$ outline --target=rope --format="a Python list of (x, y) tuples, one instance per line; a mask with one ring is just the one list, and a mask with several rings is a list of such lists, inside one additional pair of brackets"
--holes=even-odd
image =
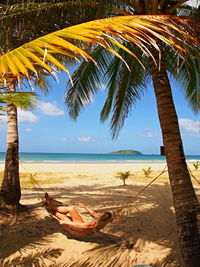
[[(34, 188), (37, 192), (41, 200), (44, 201), (44, 197), (43, 197), (46, 192), (40, 185), (38, 181), (35, 179), (34, 178), (35, 175), (36, 177), (37, 173), (34, 174), (30, 174), (30, 178), (29, 179)], [(25, 172), (25, 173), (29, 173), (29, 172), (25, 167), (22, 160), (20, 160), (20, 164), (23, 168)], [(54, 189), (53, 188), (49, 186), (50, 189)], [(43, 194), (41, 196), (41, 192), (42, 190)]]
[[(168, 165), (166, 165), (161, 173), (158, 175), (150, 182), (145, 186), (138, 192), (133, 196), (132, 195), (130, 203), (131, 202), (132, 202), (143, 192), (155, 181), (164, 173), (168, 170), (166, 170), (167, 166)], [(114, 217), (120, 215), (123, 210), (127, 208), (126, 207), (128, 207), (128, 205), (124, 208), (120, 209), (119, 209), (115, 212), (113, 213)]]
[[(198, 180), (193, 174), (190, 168), (189, 169), (189, 165), (187, 163), (187, 167), (189, 171), (189, 173), (192, 177), (193, 178), (194, 178), (196, 182), (200, 185), (200, 182)], [(186, 173), (188, 172), (182, 168), (180, 169)], [(181, 158), (173, 158), (176, 159), (181, 159), (184, 157), (179, 157)], [(172, 160), (174, 159), (169, 159)]]
[[(29, 177), (31, 184), (32, 184), (34, 188), (37, 192), (39, 196), (42, 201), (44, 200), (42, 196), (41, 195), (40, 191), (39, 190), (43, 191), (44, 194), (45, 192), (41, 186), (39, 184), (34, 178), (35, 175), (36, 177), (37, 173), (34, 174), (30, 174), (30, 179)], [(20, 160), (20, 164), (24, 170), (26, 174), (27, 172), (28, 174), (28, 172), (24, 165), (22, 160)]]
[(41, 196), (40, 191), (42, 191), (44, 196), (45, 192), (44, 190), (34, 178), (32, 174), (30, 176), (30, 181), (32, 184), (34, 188), (37, 192), (42, 201), (45, 199)]
[[(188, 165), (187, 166), (189, 170), (190, 175), (194, 178), (196, 182), (200, 185), (200, 183), (197, 179), (193, 174), (191, 170)], [(183, 168), (182, 170), (185, 172), (186, 172)]]

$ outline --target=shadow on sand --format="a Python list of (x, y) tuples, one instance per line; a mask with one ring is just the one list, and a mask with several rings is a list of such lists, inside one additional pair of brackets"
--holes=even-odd
[[(43, 189), (58, 200), (68, 205), (78, 202), (82, 202), (99, 212), (110, 211), (114, 211), (118, 209), (123, 209), (123, 215), (118, 218), (112, 223), (106, 226), (104, 230), (93, 235), (83, 238), (74, 238), (64, 231), (58, 224), (47, 212), (38, 198), (38, 193), (33, 190), (23, 190), (23, 198), (28, 204), (30, 200), (35, 199), (35, 203), (29, 205), (29, 211), (20, 213), (17, 217), (14, 224), (12, 224), (12, 218), (0, 211), (1, 225), (0, 252), (1, 266), (14, 266), (32, 266), (25, 263), (38, 262), (39, 266), (44, 266), (40, 263), (44, 261), (45, 266), (58, 266), (93, 267), (100, 266), (129, 267), (138, 264), (147, 264), (157, 267), (177, 267), (182, 265), (179, 249), (177, 246), (175, 220), (169, 185), (154, 184), (141, 195), (132, 203), (132, 197), (144, 187), (140, 185), (116, 186), (103, 186), (98, 184), (89, 186), (76, 186), (65, 189), (61, 188), (56, 188), (55, 190)], [(161, 247), (157, 258), (151, 256), (159, 246)], [(23, 261), (25, 265), (17, 265), (14, 263)], [(72, 256), (69, 251), (69, 247), (73, 251)]]

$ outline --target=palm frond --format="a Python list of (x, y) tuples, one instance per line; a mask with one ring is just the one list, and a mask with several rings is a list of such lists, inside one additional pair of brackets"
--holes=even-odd
[[(200, 44), (199, 38), (195, 38), (195, 32), (193, 32), (193, 28), (190, 28), (190, 22), (173, 16), (160, 16), (126, 16), (97, 20), (70, 27), (44, 36), (23, 45), (5, 54), (0, 57), (0, 74), (5, 79), (6, 75), (10, 74), (19, 79), (23, 77), (29, 78), (29, 72), (36, 72), (35, 65), (39, 66), (50, 72), (54, 69), (47, 64), (50, 63), (60, 69), (67, 71), (66, 67), (61, 64), (53, 55), (56, 54), (62, 54), (77, 59), (81, 57), (87, 60), (93, 60), (90, 55), (72, 43), (72, 41), (77, 40), (89, 43), (98, 44), (104, 47), (112, 53), (121, 58), (121, 57), (117, 52), (112, 49), (112, 44), (127, 51), (133, 56), (135, 55), (122, 45), (116, 38), (122, 38), (133, 43), (141, 49), (142, 42), (151, 42), (151, 45), (158, 49), (158, 47), (155, 41), (147, 35), (151, 35), (169, 45), (174, 47), (182, 52), (188, 52), (188, 48), (193, 45), (193, 49)], [(149, 50), (145, 51), (150, 54)]]
[(178, 74), (176, 78), (180, 83), (185, 92), (185, 96), (188, 101), (190, 106), (193, 110), (194, 112), (198, 112), (200, 109), (200, 61), (192, 57), (188, 56), (187, 64), (181, 64), (181, 66)]
[(109, 5), (108, 0), (106, 4), (105, 1), (76, 1), (59, 1), (55, 2), (51, 0), (50, 1), (40, 2), (24, 2), (16, 4), (10, 5), (3, 5), (1, 6), (0, 19), (2, 19), (15, 16), (21, 16), (28, 13), (30, 16), (30, 13), (34, 13), (34, 15), (35, 15), (43, 10), (47, 10), (58, 8), (70, 7), (74, 7), (77, 9), (78, 7), (82, 7), (84, 8), (88, 6), (90, 7), (94, 7), (103, 6), (104, 10), (105, 12), (106, 10), (105, 9), (109, 9), (114, 11), (118, 13), (118, 14), (129, 15), (129, 13), (120, 8)]
[(118, 88), (119, 82), (119, 72), (121, 64), (122, 63), (120, 59), (116, 57), (114, 57), (108, 66), (106, 74), (107, 81), (106, 86), (107, 94), (107, 98), (103, 107), (100, 114), (100, 119), (103, 123), (107, 119), (111, 112), (115, 94), (116, 88)]
[(110, 126), (113, 138), (117, 138), (118, 135), (120, 130), (123, 126), (125, 120), (129, 114), (130, 111), (132, 106), (135, 105), (136, 101), (141, 98), (140, 97), (140, 92), (137, 87), (134, 87), (134, 84), (131, 83), (132, 79), (132, 74), (136, 76), (132, 69), (133, 66), (135, 62), (135, 58), (130, 58), (131, 62), (130, 61), (131, 66), (130, 67), (131, 71), (129, 72), (124, 69), (122, 65), (121, 68), (119, 83), (117, 90), (115, 92), (113, 107), (113, 111), (112, 109), (113, 114), (111, 120)]
[[(125, 68), (121, 61), (114, 59), (109, 66), (107, 75), (110, 79), (107, 87), (108, 93), (106, 101), (102, 111), (101, 112), (101, 120), (105, 121), (110, 113), (112, 108), (113, 114), (111, 120), (111, 130), (113, 138), (117, 137), (119, 132), (123, 125), (125, 120), (129, 113), (133, 105), (135, 105), (137, 101), (141, 96), (145, 88), (146, 84), (146, 80), (148, 76), (146, 71), (138, 61), (132, 57), (131, 58), (128, 54), (124, 54), (124, 58), (129, 64), (130, 68), (130, 72)], [(136, 47), (134, 52), (137, 56), (137, 57), (142, 59), (143, 65), (147, 65), (148, 61), (143, 52)], [(134, 48), (132, 46), (132, 51)]]
[(185, 96), (185, 97), (188, 101), (190, 106), (194, 112), (198, 112), (200, 108), (200, 62), (198, 58), (194, 58), (190, 55), (187, 56), (187, 61), (184, 61), (179, 55), (176, 51), (173, 51), (166, 47), (164, 48), (165, 60), (165, 64), (168, 72), (176, 79), (179, 84), (180, 89), (184, 92)]
[(37, 69), (37, 77), (31, 76), (31, 80), (33, 80), (34, 86), (35, 87), (39, 87), (45, 94), (46, 95), (49, 91), (50, 86), (51, 88), (51, 84), (48, 78), (50, 78), (48, 77), (53, 75), (51, 74), (50, 74), (42, 69)]
[(92, 61), (85, 62), (84, 60), (72, 76), (73, 84), (69, 82), (67, 86), (67, 92), (65, 96), (65, 101), (67, 104), (69, 110), (69, 114), (73, 119), (77, 118), (81, 109), (85, 104), (90, 103), (92, 97), (101, 86), (102, 78), (106, 68), (109, 63), (110, 57), (110, 53), (104, 49), (100, 46), (96, 47), (91, 55), (93, 59), (97, 62), (98, 69)]
[(15, 106), (25, 110), (33, 109), (37, 102), (37, 94), (33, 92), (10, 92), (8, 93), (0, 93), (0, 103), (9, 104), (14, 104)]

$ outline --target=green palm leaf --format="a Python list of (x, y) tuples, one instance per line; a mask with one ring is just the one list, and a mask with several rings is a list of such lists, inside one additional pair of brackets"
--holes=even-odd
[[(147, 58), (143, 55), (142, 51), (137, 48), (136, 47), (134, 52), (138, 58), (142, 58), (142, 65), (138, 61), (132, 57), (130, 57), (127, 53), (123, 55), (124, 59), (126, 60), (130, 67), (130, 72), (126, 69), (120, 60), (115, 57), (108, 67), (106, 76), (108, 80), (107, 89), (107, 98), (101, 113), (100, 119), (103, 123), (108, 117), (112, 109), (113, 113), (111, 120), (111, 129), (113, 137), (117, 137), (119, 131), (123, 125), (126, 118), (132, 106), (136, 104), (137, 100), (139, 100), (146, 86), (146, 80), (148, 76), (148, 62)], [(129, 46), (130, 49), (133, 50), (135, 46)], [(141, 66), (145, 65), (145, 69)]]
[(169, 54), (169, 48), (165, 46), (164, 50), (165, 58), (165, 64), (168, 72), (176, 79), (179, 84), (180, 88), (184, 91), (186, 99), (188, 100), (190, 106), (193, 110), (194, 112), (198, 112), (200, 108), (200, 79), (199, 75), (200, 71), (200, 66), (199, 59), (195, 58), (190, 55), (187, 56), (187, 60), (186, 62), (181, 58), (179, 56), (176, 52), (177, 51), (171, 51), (171, 49)]
[(7, 105), (12, 104), (13, 104), (17, 107), (25, 110), (32, 109), (33, 109), (37, 102), (37, 94), (33, 92), (11, 92), (7, 93), (0, 93), (0, 103), (7, 104)]
[(121, 61), (119, 58), (115, 57), (114, 57), (110, 63), (107, 70), (106, 75), (107, 80), (108, 80), (106, 84), (107, 94), (107, 98), (104, 105), (100, 115), (100, 118), (102, 122), (106, 122), (105, 121), (108, 117), (111, 111), (114, 99), (116, 88), (118, 88), (119, 76), (119, 71), (121, 63)]
[[(143, 67), (139, 64), (137, 60), (125, 54), (125, 58), (129, 64), (130, 68), (130, 71), (127, 71), (121, 63), (119, 61), (118, 71), (118, 75), (117, 86), (114, 93), (114, 99), (112, 107), (111, 130), (113, 138), (116, 138), (126, 119), (131, 109), (136, 103), (140, 98), (143, 91), (145, 87), (145, 71)], [(136, 48), (136, 52), (138, 55), (142, 52)], [(145, 63), (145, 56), (143, 60)]]
[(103, 82), (102, 79), (106, 70), (106, 69), (110, 62), (111, 54), (101, 46), (97, 46), (94, 50), (91, 55), (97, 64), (98, 69), (92, 61), (87, 61), (89, 62), (84, 61), (80, 66), (74, 73), (72, 76), (73, 84), (68, 82), (67, 89), (67, 93), (65, 99), (68, 106), (69, 111), (69, 115), (75, 120), (78, 116), (80, 111), (86, 103), (90, 103), (92, 97), (101, 86)]
[(198, 112), (200, 108), (200, 74), (199, 76), (200, 70), (200, 65), (198, 60), (189, 56), (188, 55), (188, 59), (187, 64), (181, 64), (180, 66), (180, 70), (176, 78), (179, 82), (182, 88), (185, 89), (185, 96), (188, 101), (191, 108), (196, 112)]

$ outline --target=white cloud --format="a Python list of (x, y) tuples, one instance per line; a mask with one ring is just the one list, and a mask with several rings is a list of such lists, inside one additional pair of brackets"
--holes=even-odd
[(86, 137), (82, 136), (84, 137), (79, 137), (77, 138), (79, 142), (89, 142), (92, 138), (89, 136), (84, 136)]
[(181, 128), (183, 128), (186, 132), (195, 133), (200, 133), (200, 121), (196, 121), (188, 119), (182, 118), (179, 119), (179, 124)]
[(60, 140), (63, 142), (78, 142), (76, 141), (83, 142), (87, 142), (91, 141), (92, 137), (88, 136), (81, 136), (76, 138), (72, 138), (62, 137)]
[(159, 135), (150, 129), (146, 129), (145, 132), (145, 133), (139, 135), (142, 137), (149, 138), (153, 138), (158, 136)]
[[(30, 111), (29, 111), (18, 109), (17, 111), (18, 117), (18, 121), (21, 122), (35, 123), (36, 122), (39, 120), (39, 117), (35, 115)], [(2, 116), (0, 121), (1, 125), (1, 126), (5, 124), (7, 120), (7, 114), (6, 116)], [(30, 131), (29, 129), (28, 131)]]
[(42, 111), (42, 113), (47, 115), (56, 116), (64, 115), (64, 111), (53, 104), (52, 103), (44, 102), (40, 101), (37, 106), (38, 109)]
[(31, 112), (32, 111), (27, 111), (19, 109), (18, 110), (18, 118), (19, 122), (25, 122), (34, 123), (38, 121), (39, 119), (39, 117), (38, 117)]
[(146, 130), (146, 137), (151, 138), (158, 136), (157, 135), (157, 134), (150, 130)]
[(25, 131), (27, 132), (31, 132), (33, 130), (30, 128), (26, 128)]

